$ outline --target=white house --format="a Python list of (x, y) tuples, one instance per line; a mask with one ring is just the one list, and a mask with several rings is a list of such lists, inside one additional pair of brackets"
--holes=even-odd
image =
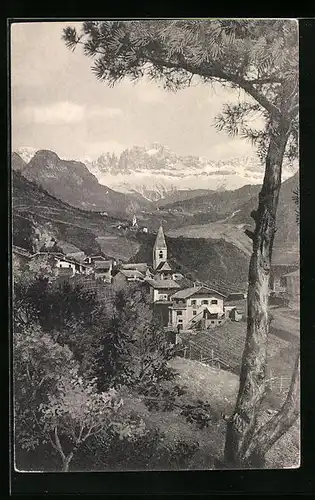
[(61, 256), (55, 256), (55, 266), (59, 269), (72, 269), (72, 275), (79, 274), (90, 274), (92, 270), (91, 266), (82, 262), (77, 262), (76, 260)]
[(204, 328), (219, 326), (225, 318), (224, 309), (224, 302), (225, 296), (218, 291), (202, 286), (196, 286), (184, 289), (178, 291), (170, 297), (172, 304), (169, 308), (169, 327), (184, 330), (193, 328), (200, 322)]

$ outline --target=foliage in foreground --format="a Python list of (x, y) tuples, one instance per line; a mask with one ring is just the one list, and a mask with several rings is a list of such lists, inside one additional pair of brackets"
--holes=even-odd
[[(36, 467), (40, 460), (55, 463), (55, 468), (67, 471), (72, 466), (76, 469), (91, 467), (99, 470), (118, 468), (164, 467), (168, 468), (189, 467), (189, 461), (198, 449), (198, 445), (181, 441), (170, 445), (159, 430), (149, 428), (141, 416), (125, 407), (124, 398), (140, 397), (150, 411), (172, 412), (175, 408), (191, 422), (202, 428), (211, 424), (213, 417), (209, 405), (197, 401), (184, 402), (180, 400), (187, 390), (176, 383), (176, 372), (168, 366), (168, 362), (174, 355), (174, 349), (166, 341), (163, 331), (157, 323), (141, 289), (118, 290), (108, 302), (106, 307), (82, 287), (69, 284), (60, 284), (40, 276), (26, 282), (22, 274), (15, 284), (14, 333), (14, 366), (15, 432), (17, 464), (22, 470), (29, 461)], [(87, 466), (87, 456), (92, 460)]]

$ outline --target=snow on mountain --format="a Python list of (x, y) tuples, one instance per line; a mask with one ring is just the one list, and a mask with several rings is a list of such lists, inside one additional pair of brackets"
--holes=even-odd
[[(235, 158), (227, 160), (214, 161), (204, 157), (196, 156), (179, 156), (169, 149), (157, 143), (153, 143), (147, 147), (136, 146), (130, 149), (124, 150), (119, 158), (114, 154), (106, 153), (100, 156), (97, 160), (84, 162), (88, 168), (97, 178), (99, 182), (123, 193), (138, 193), (152, 202), (164, 198), (166, 194), (180, 190), (194, 190), (198, 189), (221, 190), (230, 190), (237, 189), (247, 184), (262, 184), (264, 168), (256, 157)], [(286, 165), (283, 171), (283, 180), (293, 175), (298, 166), (292, 167)]]
[(35, 148), (29, 147), (22, 147), (15, 150), (15, 151), (22, 159), (25, 163), (29, 163), (31, 160), (35, 155), (37, 151)]

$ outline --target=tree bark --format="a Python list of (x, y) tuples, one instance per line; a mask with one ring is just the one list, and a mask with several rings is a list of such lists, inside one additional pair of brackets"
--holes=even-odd
[(300, 374), (300, 355), (298, 355), (296, 361), (290, 387), (285, 401), (279, 412), (265, 424), (258, 429), (248, 447), (244, 458), (247, 462), (251, 463), (258, 460), (263, 460), (266, 454), (276, 441), (282, 437), (297, 420), (299, 413), (299, 396)]
[(259, 197), (258, 209), (251, 214), (256, 224), (255, 231), (249, 235), (253, 241), (253, 249), (249, 269), (249, 281), (247, 303), (248, 310), (247, 333), (241, 368), (239, 392), (234, 412), (227, 425), (224, 459), (227, 467), (239, 468), (244, 466), (245, 455), (257, 428), (257, 416), (265, 394), (266, 385), (267, 348), (269, 329), (268, 306), (269, 284), (270, 270), (273, 244), (276, 227), (276, 215), (281, 185), (281, 177), (284, 154), (290, 131), (290, 122), (284, 119), (274, 118), (270, 141), (266, 159), (265, 174), (262, 188)]
[(73, 453), (71, 453), (67, 456), (64, 456), (62, 459), (62, 465), (63, 463), (62, 471), (64, 472), (68, 472), (69, 470), (69, 466), (71, 461), (73, 457)]

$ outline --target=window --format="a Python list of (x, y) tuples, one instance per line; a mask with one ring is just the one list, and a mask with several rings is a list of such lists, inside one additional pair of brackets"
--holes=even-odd
[(221, 324), (222, 322), (223, 321), (218, 321), (218, 324)]
[(218, 304), (218, 300), (214, 299), (212, 301), (211, 299), (211, 304)]
[(215, 323), (212, 319), (211, 323), (214, 324)]
[(178, 323), (182, 323), (184, 321), (182, 319), (178, 319)]
[(182, 311), (177, 311), (177, 316), (182, 316), (183, 315)]
[(209, 303), (209, 301), (207, 300), (202, 300), (202, 304), (208, 305)]
[(193, 310), (193, 315), (196, 315), (197, 313), (197, 311), (195, 310)]
[(159, 254), (159, 258), (163, 258), (163, 251), (160, 251)]
[(163, 295), (159, 295), (159, 300), (167, 300), (168, 298), (168, 296), (164, 294)]
[(196, 300), (192, 300), (191, 303), (191, 305), (196, 305), (197, 303), (197, 301)]

